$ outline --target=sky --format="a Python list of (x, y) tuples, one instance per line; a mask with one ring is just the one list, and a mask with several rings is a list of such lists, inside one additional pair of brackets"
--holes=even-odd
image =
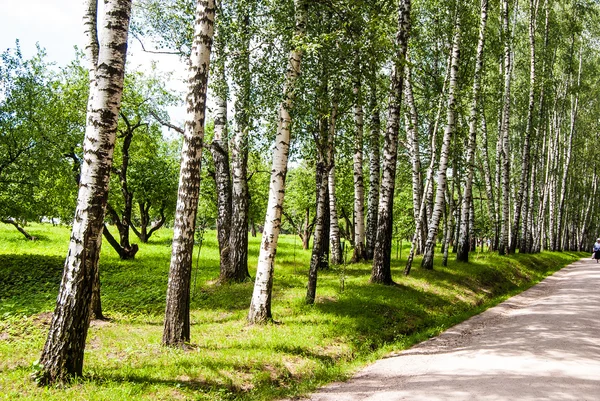
[[(82, 17), (83, 13), (83, 0), (0, 0), (0, 53), (15, 46), (15, 39), (19, 40), (22, 53), (26, 59), (36, 54), (36, 43), (46, 50), (47, 60), (61, 66), (68, 64), (75, 56), (75, 45), (83, 49), (84, 41)], [(174, 72), (174, 78), (168, 83), (169, 89), (182, 92), (186, 89), (183, 80), (185, 73), (185, 65), (179, 61), (179, 57), (172, 55), (160, 55), (144, 53), (136, 40), (130, 40), (128, 60), (128, 68), (143, 69), (149, 69), (152, 61), (156, 61), (158, 69), (167, 72)], [(182, 125), (185, 113), (183, 106), (176, 108), (172, 108), (168, 110), (173, 123)]]

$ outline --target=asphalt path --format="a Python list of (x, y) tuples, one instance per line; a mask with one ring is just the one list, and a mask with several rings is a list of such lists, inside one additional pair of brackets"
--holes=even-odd
[(367, 367), (347, 382), (330, 384), (311, 396), (312, 401), (392, 401), (482, 400), (487, 401), (510, 400), (600, 400), (600, 264), (590, 259), (583, 259), (568, 266), (526, 291), (446, 331), (438, 336)]

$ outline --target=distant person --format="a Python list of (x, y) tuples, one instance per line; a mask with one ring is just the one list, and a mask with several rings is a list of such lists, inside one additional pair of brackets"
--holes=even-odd
[(593, 253), (592, 258), (595, 259), (596, 259), (597, 264), (600, 258), (600, 238), (597, 238), (596, 242), (593, 247)]

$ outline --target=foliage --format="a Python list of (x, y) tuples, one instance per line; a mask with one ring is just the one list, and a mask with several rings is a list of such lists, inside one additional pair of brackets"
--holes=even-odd
[(3, 52), (0, 67), (0, 181), (0, 215), (26, 221), (47, 217), (65, 217), (73, 202), (69, 195), (74, 194), (69, 185), (73, 178), (73, 163), (67, 156), (79, 147), (79, 139), (83, 131), (83, 119), (79, 120), (77, 110), (70, 107), (72, 100), (78, 94), (71, 92), (69, 67), (65, 68), (60, 74), (54, 73), (44, 59), (46, 54), (39, 46), (37, 54), (27, 61), (23, 58), (17, 41), (16, 47)]

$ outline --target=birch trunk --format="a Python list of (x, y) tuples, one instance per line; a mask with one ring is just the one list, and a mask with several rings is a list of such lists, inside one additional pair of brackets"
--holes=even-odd
[[(564, 218), (565, 200), (567, 192), (567, 180), (570, 168), (573, 144), (573, 140), (576, 133), (576, 126), (579, 104), (579, 96), (581, 79), (582, 61), (582, 51), (580, 48), (578, 74), (575, 95), (571, 95), (571, 105), (570, 127), (567, 142), (567, 148), (565, 154), (565, 159), (563, 165), (563, 173), (561, 183), (561, 191), (559, 200), (558, 217), (558, 236), (557, 240), (558, 244), (561, 244), (561, 237), (564, 224)], [(557, 250), (563, 250), (561, 248)]]
[(427, 171), (427, 175), (423, 192), (423, 196), (419, 210), (419, 215), (415, 223), (415, 231), (412, 239), (411, 246), (404, 271), (404, 275), (409, 275), (412, 268), (412, 264), (418, 245), (418, 237), (422, 234), (423, 240), (427, 237), (423, 234), (427, 224), (427, 216), (431, 216), (433, 197), (433, 186), (436, 158), (436, 152), (437, 134), (442, 112), (444, 96), (450, 75), (452, 58), (452, 54), (449, 55), (447, 66), (447, 71), (438, 103), (435, 121), (431, 131), (430, 152), (430, 161)]
[(373, 253), (377, 229), (377, 220), (380, 178), (380, 132), (381, 126), (379, 113), (379, 109), (377, 105), (377, 100), (376, 83), (372, 84), (370, 103), (371, 116), (369, 146), (370, 150), (369, 167), (369, 182), (368, 205), (366, 235), (366, 259), (371, 260), (373, 257)]
[[(492, 224), (493, 232), (496, 233), (498, 224), (498, 212), (496, 206), (494, 190), (493, 189), (489, 159), (488, 144), (489, 144), (488, 137), (488, 133), (486, 121), (485, 112), (481, 112), (482, 136), (482, 160), (486, 192), (486, 196), (488, 201), (487, 203), (489, 214), (492, 219)], [(495, 249), (495, 237), (494, 240), (490, 241), (490, 245), (493, 245), (491, 249)]]
[[(291, 113), (294, 103), (294, 92), (297, 79), (300, 73), (302, 54), (302, 48), (298, 46), (290, 52), (283, 91), (283, 99), (279, 109), (279, 118), (273, 153), (273, 158), (267, 208), (254, 288), (248, 316), (249, 323), (265, 323), (272, 319), (271, 308), (271, 300), (275, 257), (281, 224), (281, 213), (285, 191), (285, 181), (290, 143)], [(304, 36), (307, 20), (306, 4), (304, 0), (294, 0), (295, 10), (295, 36), (298, 41)]]
[(436, 196), (433, 211), (429, 222), (428, 235), (426, 242), (421, 266), (426, 269), (433, 269), (433, 260), (439, 223), (444, 206), (444, 200), (446, 188), (446, 178), (450, 145), (451, 140), (455, 129), (455, 97), (459, 60), (459, 53), (461, 29), (460, 26), (460, 14), (457, 12), (452, 49), (449, 84), (447, 110), (447, 123), (445, 128), (441, 151), (438, 171)]
[(502, 213), (500, 235), (498, 250), (500, 255), (504, 255), (509, 251), (508, 247), (509, 243), (509, 217), (510, 195), (510, 150), (509, 146), (510, 122), (510, 105), (512, 68), (511, 37), (509, 26), (509, 13), (508, 0), (502, 0), (501, 8), (502, 20), (502, 29), (504, 40), (504, 82), (503, 103), (501, 123), (499, 133), (499, 137), (501, 137), (501, 175), (502, 183), (501, 187), (502, 191)]
[(401, 99), (403, 90), (404, 76), (404, 67), (411, 24), (410, 14), (411, 10), (411, 0), (401, 0), (398, 11), (398, 29), (395, 42), (396, 46), (396, 53), (394, 59), (394, 63), (391, 74), (391, 84), (389, 98), (387, 127), (385, 135), (383, 169), (378, 215), (378, 228), (374, 250), (374, 256), (370, 281), (374, 283), (380, 283), (389, 285), (393, 283), (390, 264), (392, 243), (393, 202), (395, 183)]
[(319, 130), (319, 137), (317, 141), (317, 152), (318, 158), (316, 168), (316, 202), (316, 218), (314, 232), (314, 239), (309, 271), (306, 300), (306, 304), (314, 304), (316, 293), (318, 272), (323, 264), (323, 259), (329, 257), (325, 252), (325, 246), (327, 239), (325, 238), (326, 210), (329, 207), (327, 194), (328, 190), (328, 180), (324, 179), (327, 175), (329, 150), (328, 149), (328, 141), (327, 118), (321, 118)]
[(354, 97), (354, 116), (355, 130), (353, 163), (354, 183), (354, 252), (352, 258), (352, 262), (359, 262), (366, 259), (365, 248), (364, 194), (363, 173), (363, 136), (364, 120), (361, 87), (361, 81), (356, 81), (353, 89)]
[(483, 53), (485, 42), (485, 31), (487, 19), (488, 0), (481, 0), (480, 24), (479, 35), (477, 48), (475, 69), (473, 81), (473, 96), (469, 119), (469, 135), (466, 159), (467, 167), (467, 173), (465, 185), (465, 190), (462, 204), (461, 219), (456, 259), (468, 263), (470, 247), (470, 222), (471, 218), (470, 214), (472, 199), (472, 186), (475, 167), (475, 153), (477, 129), (477, 118), (482, 66), (483, 66)]
[(342, 254), (340, 233), (337, 209), (336, 187), (335, 166), (335, 142), (336, 126), (338, 103), (335, 101), (333, 102), (329, 127), (328, 144), (328, 174), (327, 178), (328, 182), (329, 210), (329, 231), (331, 258), (332, 265), (338, 265), (342, 263)]
[(85, 344), (90, 321), (90, 304), (95, 279), (98, 273), (98, 266), (109, 179), (122, 94), (131, 5), (131, 0), (105, 0), (104, 7), (105, 14), (101, 28), (102, 43), (98, 43), (97, 10), (97, 0), (85, 1), (84, 27), (87, 40), (86, 53), (89, 65), (90, 93), (88, 100), (85, 137), (83, 147), (84, 153), (77, 204), (70, 243), (56, 305), (40, 361), (42, 368), (37, 374), (38, 383), (48, 385), (65, 382), (71, 378), (82, 374)]
[(215, 0), (198, 0), (196, 8), (193, 46), (190, 57), (188, 81), (188, 92), (186, 100), (187, 114), (185, 123), (177, 204), (175, 218), (171, 259), (167, 291), (164, 327), (162, 341), (164, 346), (184, 346), (190, 339), (190, 290), (194, 239), (200, 184), (200, 178), (204, 132), (207, 84), (209, 72), (209, 64), (214, 30)]
[[(405, 72), (406, 74), (406, 83), (405, 94), (409, 112), (409, 118), (407, 118), (406, 126), (407, 140), (410, 151), (410, 155), (412, 171), (412, 187), (413, 209), (413, 214), (415, 222), (420, 219), (420, 207), (423, 197), (423, 186), (421, 174), (421, 161), (420, 148), (418, 134), (418, 116), (413, 93), (411, 71), (407, 65)], [(417, 232), (417, 249), (422, 249), (421, 243), (424, 237), (422, 229)]]
[(249, 194), (247, 176), (248, 150), (248, 135), (251, 124), (250, 117), (251, 100), (250, 53), (250, 18), (248, 6), (244, 4), (242, 12), (242, 34), (241, 55), (235, 59), (239, 64), (234, 78), (237, 88), (237, 93), (235, 106), (236, 130), (232, 152), (232, 213), (229, 251), (229, 256), (231, 265), (227, 281), (241, 282), (249, 278), (248, 265), (248, 232)]
[(213, 76), (215, 102), (216, 106), (214, 120), (214, 134), (210, 149), (214, 164), (215, 171), (214, 175), (217, 203), (216, 227), (220, 258), (220, 281), (228, 281), (231, 275), (230, 250), (229, 238), (230, 238), (232, 197), (231, 178), (229, 152), (227, 109), (228, 85), (226, 78), (226, 66), (225, 43), (216, 29), (213, 49), (214, 53)]

